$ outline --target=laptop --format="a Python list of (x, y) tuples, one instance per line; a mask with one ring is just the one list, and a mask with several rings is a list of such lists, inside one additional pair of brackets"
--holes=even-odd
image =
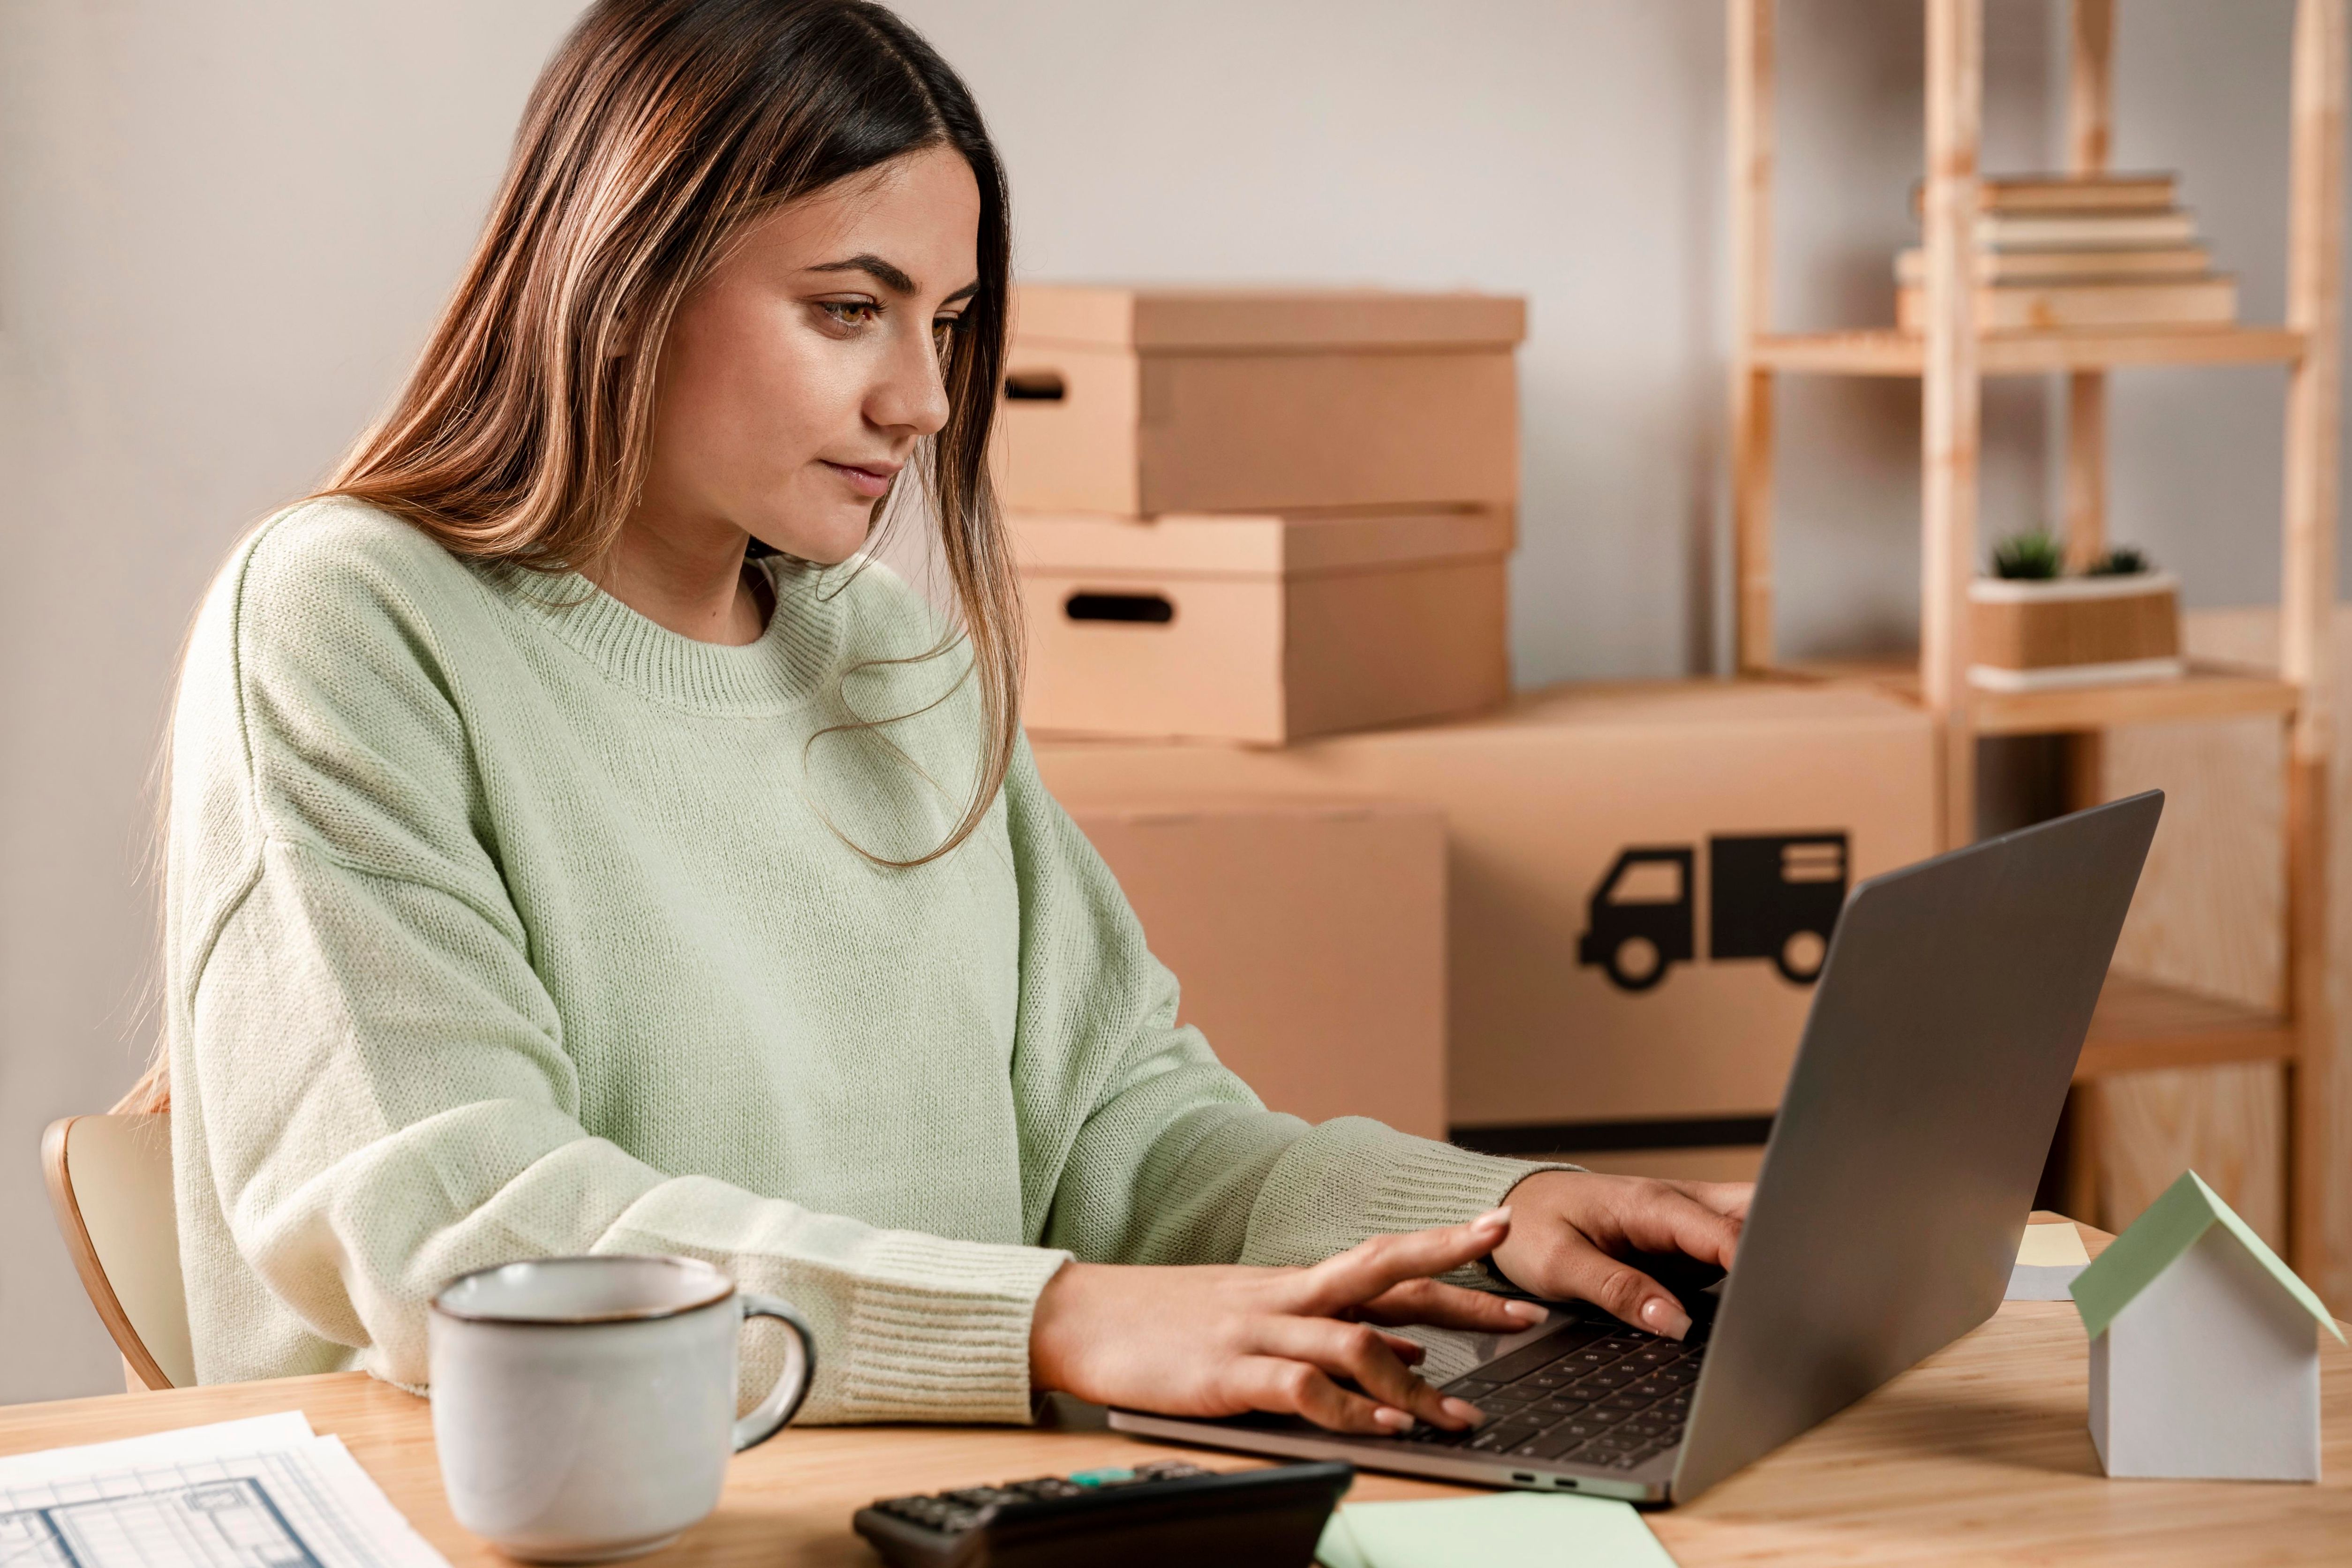
[(1548, 1321), (1508, 1337), (1409, 1331), (1431, 1350), (1423, 1373), (1489, 1412), (1487, 1425), (1458, 1435), (1425, 1426), (1396, 1438), (1333, 1434), (1290, 1416), (1191, 1420), (1115, 1409), (1109, 1425), (1132, 1434), (1265, 1455), (1349, 1460), (1364, 1468), (1447, 1480), (1664, 1502), (1686, 1500), (1860, 1398), (1989, 1318), (2001, 1301), (2074, 1067), (2162, 806), (2162, 794), (2153, 791), (1998, 837), (1859, 884), (1838, 920), (1729, 1278), (1685, 1294), (1695, 1325), (1683, 1342), (1655, 1337), (1582, 1304), (1557, 1307)]

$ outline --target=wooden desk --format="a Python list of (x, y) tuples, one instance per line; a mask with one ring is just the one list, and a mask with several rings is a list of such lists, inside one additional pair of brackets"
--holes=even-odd
[[(2341, 1563), (2352, 1559), (2352, 1352), (2323, 1339), (2325, 1482), (2317, 1486), (2105, 1480), (2084, 1428), (2086, 1348), (2070, 1303), (2009, 1303), (1975, 1332), (1685, 1509), (1652, 1512), (1649, 1522), (1683, 1568), (1724, 1564), (2243, 1563)], [(674, 1565), (875, 1564), (847, 1524), (854, 1509), (878, 1496), (1057, 1473), (1184, 1452), (1104, 1433), (903, 1427), (789, 1430), (735, 1462), (720, 1511), (649, 1564)], [(299, 1407), (318, 1431), (337, 1434), (422, 1532), (459, 1566), (506, 1563), (457, 1529), (443, 1501), (425, 1403), (359, 1374), (336, 1375), (0, 1408), (0, 1454), (111, 1438)], [(1460, 1495), (1460, 1489), (1366, 1474), (1352, 1495), (1359, 1500)], [(1224, 1468), (1249, 1460), (1200, 1453), (1201, 1462)], [(2108, 1238), (2084, 1228), (2094, 1253)]]

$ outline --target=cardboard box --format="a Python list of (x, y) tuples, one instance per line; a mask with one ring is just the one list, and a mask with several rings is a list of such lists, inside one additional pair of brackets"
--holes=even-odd
[(1199, 1026), (1219, 1056), (1272, 1107), (1315, 1121), (1364, 1114), (1422, 1136), (1446, 1136), (1444, 1023), (1444, 823), (1433, 807), (1384, 802), (1192, 798), (1171, 801), (1076, 791), (1063, 801), (1118, 879), (1157, 954), (1181, 984), (1181, 1020)]
[(1575, 1128), (1594, 1123), (1753, 1115), (1775, 1110), (1812, 991), (1805, 975), (1846, 885), (1934, 853), (1934, 745), (1928, 719), (1902, 700), (1856, 685), (1706, 681), (1556, 688), (1526, 695), (1496, 714), (1447, 724), (1334, 736), (1276, 751), (1201, 744), (1048, 740), (1034, 748), (1048, 786), (1079, 799), (1123, 789), (1170, 798), (1238, 793), (1318, 798), (1350, 795), (1428, 801), (1444, 811), (1449, 834), (1449, 1067), (1451, 1121), (1457, 1127), (1561, 1127), (1566, 1149)]
[(1525, 302), (1513, 297), (1356, 290), (1123, 289), (1030, 284), (1018, 288), (996, 449), (998, 491), (1010, 507), (1049, 511), (1091, 511), (1128, 516), (1316, 507), (1512, 506), (1517, 492), (1517, 404), (1513, 350), (1525, 334)]
[(1027, 606), (1029, 656), (1024, 715), (1034, 731), (1216, 739), (1274, 743), (1354, 728), (1480, 711), (1508, 698), (1506, 557), (1511, 544), (1510, 515), (1493, 511), (1301, 517), (1175, 515), (1147, 521), (1080, 515), (1012, 514)]

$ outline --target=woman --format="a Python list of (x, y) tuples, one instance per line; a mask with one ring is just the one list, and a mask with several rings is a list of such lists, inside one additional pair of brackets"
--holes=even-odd
[[(1479, 1260), (1534, 1294), (1585, 1297), (1664, 1333), (1687, 1327), (1671, 1295), (1611, 1255), (1643, 1247), (1729, 1261), (1746, 1189), (1637, 1182), (1486, 1158), (1349, 1119), (1314, 1127), (1265, 1111), (1190, 1028), (1110, 875), (1043, 789), (1018, 731), (1018, 605), (984, 464), (1006, 325), (1008, 228), (1000, 168), (966, 89), (909, 28), (861, 0), (601, 0), (547, 67), (478, 251), (404, 392), (320, 497), (271, 520), (238, 550), (200, 615), (175, 713), (168, 890), (169, 1054), (144, 1099), (173, 1105), (182, 1245), (199, 1375), (207, 1382), (361, 1366), (401, 1384), (425, 1380), (422, 1304), (451, 1275), (512, 1257), (602, 1250), (688, 1253), (800, 1304), (824, 1347), (809, 1420), (1026, 1419), (1038, 1389), (1181, 1414), (1289, 1411), (1358, 1432), (1477, 1419), (1412, 1374), (1413, 1347), (1370, 1324), (1520, 1327), (1535, 1309), (1475, 1289)], [(896, 491), (924, 491), (962, 622), (954, 637), (862, 549)]]

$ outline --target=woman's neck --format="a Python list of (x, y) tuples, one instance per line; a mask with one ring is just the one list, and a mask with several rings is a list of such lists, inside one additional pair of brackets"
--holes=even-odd
[(600, 560), (581, 568), (583, 575), (629, 608), (671, 631), (698, 641), (740, 647), (759, 639), (765, 628), (769, 607), (745, 571), (748, 535), (729, 526), (669, 527), (638, 516), (625, 522), (610, 551)]

